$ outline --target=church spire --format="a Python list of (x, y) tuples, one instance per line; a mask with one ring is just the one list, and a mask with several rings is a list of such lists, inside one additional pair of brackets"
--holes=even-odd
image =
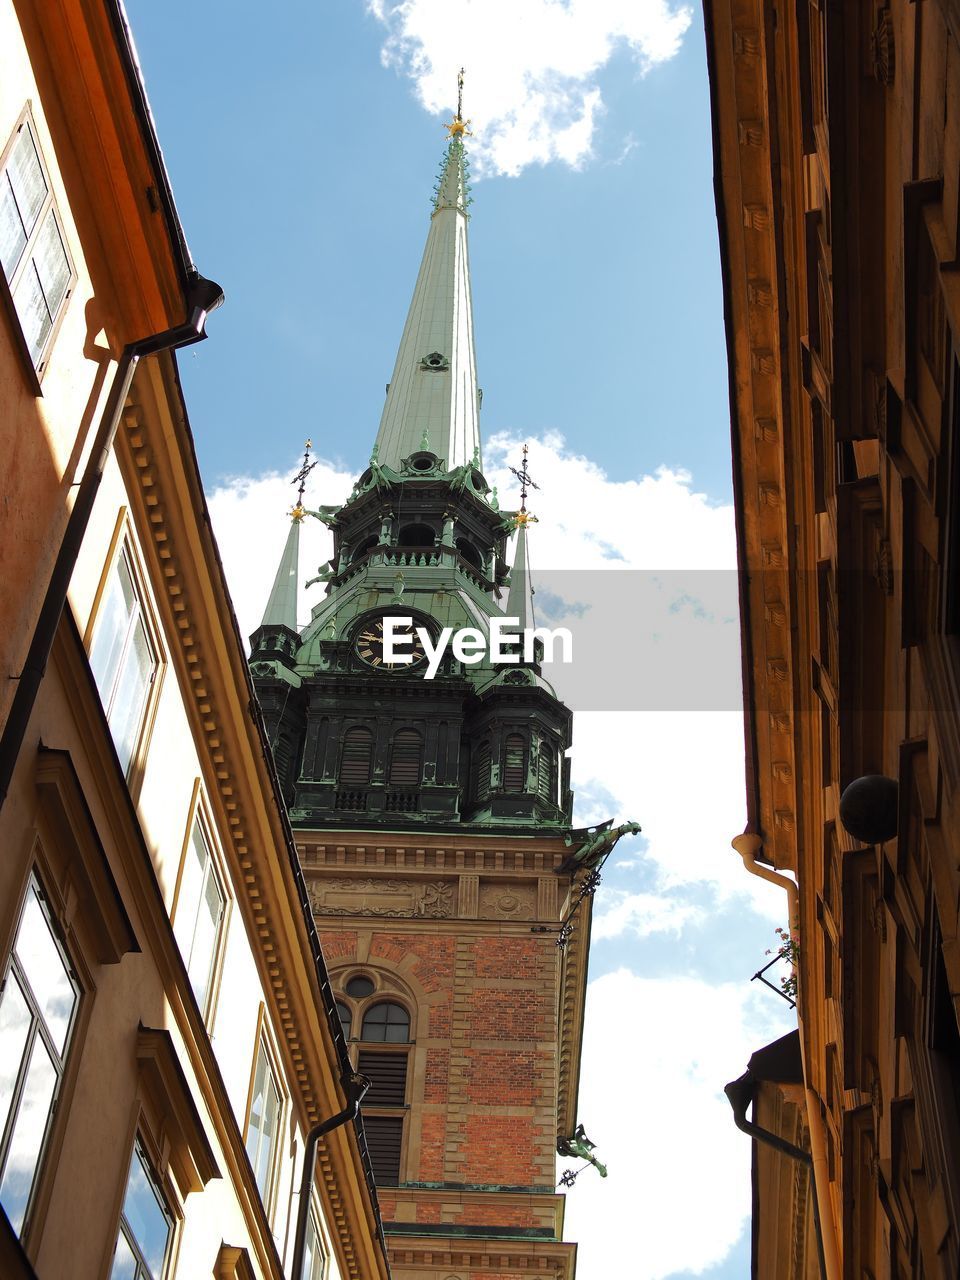
[(293, 632), (297, 632), (297, 592), (299, 572), (299, 547), (300, 525), (306, 513), (303, 502), (307, 477), (317, 464), (317, 459), (311, 460), (312, 440), (305, 440), (303, 462), (292, 482), (298, 486), (297, 502), (291, 512), (291, 524), (279, 566), (261, 623), (261, 628), (286, 628)]
[(474, 344), (471, 289), (467, 242), (468, 168), (463, 139), (470, 133), (462, 116), (462, 71), (457, 116), (446, 127), (450, 136), (435, 194), (431, 222), (411, 305), (406, 320), (378, 432), (376, 450), (379, 464), (400, 471), (402, 459), (425, 448), (444, 460), (448, 471), (480, 457), (479, 402)]
[(527, 531), (529, 524), (538, 522), (537, 517), (528, 511), (526, 505), (529, 488), (539, 489), (528, 470), (528, 444), (523, 444), (521, 468), (509, 468), (521, 483), (521, 507), (515, 518), (517, 533), (517, 542), (510, 582), (506, 613), (508, 617), (519, 619), (519, 630), (535, 627), (535, 619), (533, 601), (534, 591), (528, 564)]

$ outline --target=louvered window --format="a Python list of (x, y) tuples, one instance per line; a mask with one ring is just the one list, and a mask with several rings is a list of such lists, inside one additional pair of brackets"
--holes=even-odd
[(413, 788), (419, 786), (421, 779), (423, 744), (421, 736), (415, 729), (400, 729), (394, 736), (391, 755), (389, 778), (389, 786), (396, 787)]
[(538, 767), (538, 792), (541, 797), (556, 804), (556, 754), (552, 746), (544, 740), (541, 739)]
[(487, 799), (489, 795), (490, 769), (491, 752), (489, 742), (485, 742), (479, 744), (475, 749), (472, 761), (472, 791), (476, 800), (481, 801)]
[(372, 1107), (400, 1107), (404, 1106), (407, 1068), (407, 1052), (377, 1052), (360, 1050), (358, 1061), (358, 1072), (371, 1080), (371, 1086), (364, 1098), (364, 1105)]
[(409, 1041), (409, 1014), (403, 1006), (389, 1001), (383, 1001), (371, 1006), (364, 1015), (362, 1023), (361, 1040), (368, 1041), (398, 1043), (405, 1043)]
[(398, 1185), (399, 1178), (403, 1122), (402, 1117), (364, 1115), (364, 1129), (375, 1180), (378, 1185)]
[(518, 734), (511, 734), (506, 737), (504, 747), (503, 790), (510, 792), (519, 792), (525, 790), (526, 774), (526, 755), (524, 738)]
[(373, 738), (369, 730), (359, 727), (348, 729), (344, 737), (340, 764), (339, 779), (340, 786), (351, 787), (362, 786), (369, 783), (371, 774), (373, 747)]

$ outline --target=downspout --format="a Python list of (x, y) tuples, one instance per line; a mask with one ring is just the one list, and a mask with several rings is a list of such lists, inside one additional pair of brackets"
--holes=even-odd
[[(805, 1165), (811, 1171), (813, 1162), (809, 1153), (775, 1133), (747, 1120), (747, 1109), (754, 1099), (756, 1082), (748, 1071), (738, 1079), (727, 1084), (723, 1089), (733, 1110), (736, 1127), (758, 1141)], [(822, 1227), (819, 1199), (814, 1188), (813, 1204), (815, 1231), (817, 1243), (820, 1274), (823, 1280), (827, 1280)]]
[[(810, 1084), (806, 1061), (805, 1047), (800, 1006), (798, 1002), (797, 1014), (800, 1031), (799, 1042), (814, 1183), (814, 1192), (822, 1235), (824, 1270), (826, 1280), (842, 1280), (837, 1237), (830, 1197), (825, 1128), (819, 1098)], [(799, 935), (799, 894), (796, 882), (776, 870), (757, 861), (757, 855), (764, 845), (759, 835), (745, 832), (732, 840), (731, 845), (741, 857), (747, 872), (784, 889), (788, 895), (790, 932), (796, 939)]]
[(317, 1146), (320, 1138), (339, 1127), (357, 1118), (361, 1101), (370, 1087), (371, 1082), (368, 1077), (354, 1073), (344, 1079), (347, 1105), (341, 1112), (313, 1127), (307, 1135), (302, 1170), (293, 1256), (290, 1275), (292, 1280), (301, 1280), (303, 1267), (312, 1186), (315, 1172)]
[(126, 345), (121, 353), (94, 442), (66, 526), (23, 669), (17, 679), (17, 688), (0, 739), (0, 809), (5, 801), (57, 631), (77, 559), (137, 366), (142, 357), (202, 341), (206, 336), (204, 329), (207, 315), (222, 304), (224, 295), (219, 286), (197, 274), (191, 281), (188, 293), (189, 319), (181, 324)]

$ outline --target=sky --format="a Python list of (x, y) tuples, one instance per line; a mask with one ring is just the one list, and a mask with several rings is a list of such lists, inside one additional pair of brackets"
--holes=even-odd
[[(621, 841), (596, 896), (579, 1116), (610, 1175), (585, 1170), (567, 1195), (566, 1236), (579, 1241), (578, 1279), (740, 1280), (749, 1275), (750, 1142), (735, 1129), (722, 1086), (742, 1073), (751, 1052), (795, 1025), (786, 1002), (750, 978), (765, 962), (787, 913), (781, 892), (748, 876), (728, 843), (746, 822), (728, 403), (703, 30), (699, 11), (667, 0), (283, 0), (269, 8), (244, 0), (126, 0), (178, 206), (198, 268), (224, 287), (228, 303), (209, 320), (210, 340), (179, 356), (187, 401), (218, 540), (244, 634), (257, 626), (283, 545), (303, 438), (310, 436), (321, 461), (311, 478), (307, 505), (343, 501), (369, 456), (428, 227), (431, 194), (463, 64), (473, 182), (470, 245), (478, 365), (483, 393), (484, 472), (508, 505), (516, 487), (508, 469), (528, 441), (539, 521), (529, 540), (540, 609), (576, 620), (586, 657), (555, 681), (575, 710), (572, 770), (577, 822), (638, 820), (644, 834)], [(331, 554), (324, 529), (304, 524), (303, 580)], [(300, 603), (306, 621), (317, 588)]]

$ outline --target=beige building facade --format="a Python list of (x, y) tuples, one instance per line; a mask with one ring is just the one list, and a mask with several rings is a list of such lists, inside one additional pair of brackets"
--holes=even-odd
[[(0, 3), (0, 294), (0, 470), (4, 496), (0, 575), (0, 844), (0, 1273), (13, 1277), (173, 1280), (177, 1276), (306, 1280), (386, 1277), (388, 1269), (363, 1133), (351, 1115), (352, 1071), (209, 522), (172, 348), (200, 338), (220, 291), (196, 272), (176, 218), (122, 8), (111, 0), (5, 3)], [(316, 1174), (300, 1193), (307, 1133), (339, 1117), (343, 1121), (319, 1140)], [(302, 1263), (294, 1255), (299, 1212), (307, 1222)]]

